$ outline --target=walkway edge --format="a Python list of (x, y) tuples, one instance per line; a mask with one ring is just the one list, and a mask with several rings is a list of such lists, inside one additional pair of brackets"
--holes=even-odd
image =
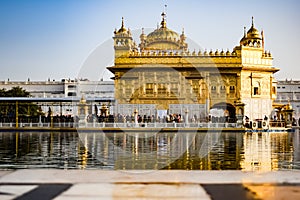
[(80, 183), (155, 183), (186, 183), (209, 184), (233, 184), (237, 183), (239, 184), (254, 183), (261, 184), (259, 183), (282, 184), (300, 184), (300, 171), (285, 171), (263, 172), (257, 172), (227, 171), (203, 171), (165, 170), (131, 170), (127, 171), (107, 170), (70, 170), (48, 169), (24, 169), (22, 170), (17, 170), (10, 173), (4, 173), (0, 178), (0, 183), (73, 183), (71, 184)]

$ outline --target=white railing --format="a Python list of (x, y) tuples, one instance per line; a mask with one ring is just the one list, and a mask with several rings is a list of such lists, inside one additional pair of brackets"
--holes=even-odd
[[(78, 123), (68, 122), (63, 122), (59, 123), (53, 123), (52, 127), (50, 123), (19, 123), (19, 127), (29, 127), (52, 128), (74, 128), (78, 127), (83, 128), (240, 128), (243, 126), (242, 125), (235, 123), (187, 123), (189, 124), (183, 123), (137, 123), (139, 124), (133, 123), (106, 123), (104, 122), (100, 123), (96, 122), (90, 123), (84, 123), (79, 125)], [(8, 127), (14, 127), (17, 125), (14, 123), (1, 123), (0, 121), (0, 128), (3, 127), (3, 128)]]

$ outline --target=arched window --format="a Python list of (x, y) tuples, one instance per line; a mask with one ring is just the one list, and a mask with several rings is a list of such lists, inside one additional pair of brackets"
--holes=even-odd
[(222, 85), (220, 87), (220, 92), (223, 93), (226, 91), (226, 86)]
[(229, 91), (230, 89), (230, 93), (235, 93), (235, 86), (230, 86)]
[(260, 95), (261, 91), (261, 89), (260, 82), (255, 82), (255, 84), (253, 86), (253, 95)]
[(214, 93), (216, 92), (216, 86), (211, 86), (211, 92)]
[(276, 93), (276, 87), (274, 85), (272, 88), (272, 94), (275, 95)]

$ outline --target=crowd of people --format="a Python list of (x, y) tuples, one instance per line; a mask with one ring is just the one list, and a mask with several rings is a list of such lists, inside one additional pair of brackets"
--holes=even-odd
[[(179, 123), (186, 122), (185, 120), (185, 116), (175, 113), (177, 114), (168, 114), (163, 116), (147, 115), (137, 115), (137, 122), (140, 123)], [(108, 122), (113, 123), (111, 122), (120, 123), (134, 123), (135, 119), (134, 115), (125, 115), (119, 113), (115, 115), (101, 116), (93, 114), (88, 115), (87, 120), (87, 122), (93, 122), (95, 121), (100, 123), (103, 122)], [(210, 122), (217, 123), (234, 122), (237, 120), (226, 117), (214, 117), (210, 116), (204, 117), (201, 118), (196, 115), (193, 115), (189, 117), (188, 122), (191, 123), (205, 123)]]
[[(18, 122), (21, 123), (41, 123), (39, 122), (46, 123), (51, 123), (51, 116), (48, 115), (48, 116), (43, 115), (39, 116), (33, 116), (23, 115), (19, 115), (18, 118)], [(52, 116), (52, 122), (55, 123), (67, 123), (71, 122), (71, 123), (80, 121), (78, 120), (80, 119), (76, 116), (74, 117), (70, 115), (54, 115), (56, 116)], [(3, 123), (14, 123), (16, 122), (16, 118), (13, 114), (12, 116), (6, 115), (0, 115), (0, 122)]]
[[(79, 116), (63, 115), (57, 115), (53, 116), (49, 115), (35, 116), (19, 116), (18, 119), (20, 123), (40, 123), (38, 122), (47, 123), (51, 123), (51, 119), (53, 123), (75, 123), (79, 122)], [(147, 115), (137, 115), (137, 122), (140, 123), (180, 123), (185, 122), (185, 116), (180, 114), (174, 113), (176, 114), (168, 114), (163, 116)], [(88, 123), (96, 122), (100, 123), (104, 122), (109, 123), (134, 123), (135, 119), (134, 115), (126, 115), (118, 113), (119, 114), (113, 115), (111, 114), (106, 116), (94, 114), (89, 114), (86, 119)], [(206, 123), (208, 122), (217, 123), (234, 122), (234, 120), (227, 117), (216, 117), (208, 116), (204, 118), (197, 117), (197, 115), (189, 116), (188, 123)], [(16, 119), (15, 116), (6, 116), (0, 115), (0, 122), (5, 123), (14, 123)]]

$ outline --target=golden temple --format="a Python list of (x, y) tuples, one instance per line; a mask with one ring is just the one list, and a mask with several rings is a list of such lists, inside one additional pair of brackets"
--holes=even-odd
[(266, 116), (270, 116), (273, 109), (273, 102), (276, 98), (276, 81), (273, 75), (280, 69), (273, 67), (271, 53), (264, 48), (264, 35), (255, 28), (253, 17), (250, 29), (246, 33), (246, 28), (238, 46), (234, 47), (232, 51), (200, 51), (189, 51), (184, 30), (180, 35), (167, 27), (166, 15), (163, 11), (160, 26), (149, 34), (145, 34), (142, 28), (139, 46), (134, 40), (131, 31), (125, 27), (123, 17), (121, 28), (115, 31), (113, 36), (115, 54), (114, 65), (107, 68), (114, 74), (115, 90), (115, 96), (119, 113), (132, 113), (134, 109), (139, 109), (139, 113), (151, 115), (165, 109), (167, 113), (181, 113), (189, 111), (191, 115), (200, 118), (207, 118), (212, 108), (225, 109), (229, 118), (234, 119), (238, 116), (247, 116), (250, 120), (261, 119)]

